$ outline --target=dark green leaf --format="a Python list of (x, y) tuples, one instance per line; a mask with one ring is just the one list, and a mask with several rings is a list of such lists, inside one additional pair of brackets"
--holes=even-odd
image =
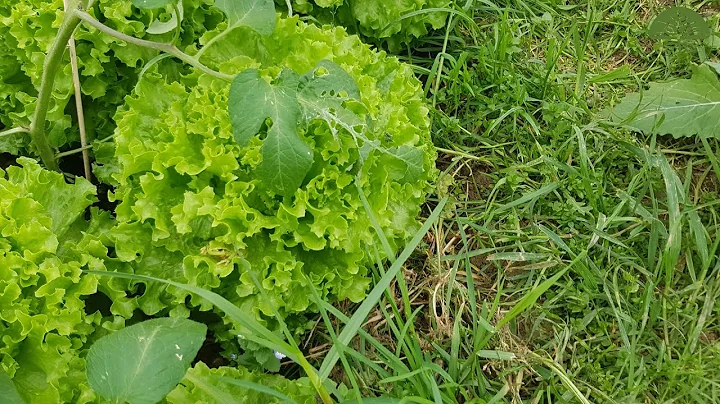
[(262, 148), (263, 160), (257, 170), (257, 176), (270, 189), (280, 194), (289, 195), (299, 188), (313, 163), (313, 152), (297, 133), (312, 121), (319, 120), (325, 121), (335, 138), (344, 133), (351, 135), (359, 149), (362, 162), (375, 150), (389, 155), (405, 164), (405, 171), (398, 180), (413, 181), (422, 175), (424, 151), (410, 146), (387, 148), (382, 146), (379, 140), (369, 139), (366, 135), (368, 128), (364, 107), (360, 99), (360, 90), (352, 77), (340, 66), (328, 60), (324, 60), (302, 78), (290, 70), (285, 70), (272, 84), (263, 79), (258, 70), (249, 69), (236, 76), (231, 87), (228, 104), (235, 140), (242, 146), (246, 146), (251, 139), (258, 134), (268, 118), (272, 121)]
[[(288, 344), (256, 320), (253, 313), (248, 313), (216, 293), (207, 290), (200, 287), (147, 276), (115, 272), (97, 271), (83, 271), (86, 273), (101, 276), (164, 283), (195, 294), (207, 300), (225, 313), (231, 319), (247, 329), (248, 334), (244, 334), (244, 338), (260, 345), (286, 354), (288, 358), (299, 364), (307, 374), (316, 389), (323, 389), (322, 384), (316, 370), (309, 363), (297, 346)], [(440, 205), (445, 205), (443, 200)]]
[(115, 272), (97, 271), (85, 271), (86, 273), (100, 276), (150, 282), (156, 282), (172, 286), (196, 294), (210, 302), (226, 314), (234, 321), (246, 328), (250, 335), (244, 335), (246, 339), (251, 340), (266, 348), (281, 351), (294, 361), (303, 353), (288, 344), (256, 320), (253, 313), (248, 313), (221, 296), (208, 290), (196, 286), (148, 276)]
[(123, 329), (100, 339), (90, 348), (87, 359), (87, 375), (90, 386), (104, 399), (119, 403), (142, 404), (153, 404), (162, 400), (183, 378), (205, 339), (207, 329), (205, 325), (190, 320), (178, 318), (161, 318), (143, 322)]
[(0, 398), (2, 398), (2, 403), (7, 404), (24, 404), (23, 400), (19, 394), (11, 378), (4, 372), (0, 372)]
[(313, 151), (300, 137), (298, 124), (301, 113), (296, 97), (299, 77), (293, 72), (286, 69), (272, 85), (262, 78), (258, 70), (249, 69), (237, 75), (232, 84), (228, 101), (230, 117), (232, 121), (235, 140), (242, 146), (246, 145), (252, 137), (258, 134), (263, 124), (269, 118), (272, 122), (262, 147), (263, 159), (256, 173), (263, 183), (277, 193), (287, 195), (298, 189), (313, 163)]
[(652, 38), (660, 40), (693, 41), (707, 39), (712, 33), (709, 26), (702, 16), (693, 10), (683, 7), (672, 7), (659, 14), (649, 27), (649, 34)]
[(360, 92), (353, 78), (340, 66), (324, 59), (312, 70), (301, 78), (297, 99), (302, 107), (303, 115), (307, 122), (317, 119), (325, 120), (333, 133), (336, 137), (341, 129), (344, 129), (356, 138), (366, 140), (364, 135), (367, 125), (363, 117), (349, 108), (346, 103), (354, 101), (359, 108)]
[(215, 6), (224, 12), (228, 19), (228, 29), (233, 29), (242, 26), (246, 26), (251, 28), (262, 35), (270, 35), (274, 31), (276, 22), (275, 4), (273, 0), (215, 0)]

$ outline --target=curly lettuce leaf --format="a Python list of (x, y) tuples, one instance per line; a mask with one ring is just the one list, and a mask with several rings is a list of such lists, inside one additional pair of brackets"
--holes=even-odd
[(227, 402), (231, 401), (239, 404), (248, 403), (286, 403), (288, 398), (300, 404), (312, 404), (316, 403), (315, 390), (308, 379), (289, 380), (280, 376), (272, 375), (251, 371), (241, 367), (235, 368), (223, 367), (216, 369), (211, 369), (202, 363), (198, 363), (195, 367), (189, 370), (185, 378), (165, 399), (171, 404)]
[(22, 158), (18, 160), (22, 167), (9, 167), (6, 172), (0, 171), (0, 295), (0, 360), (0, 371), (9, 374), (26, 402), (90, 402), (94, 396), (87, 386), (84, 374), (84, 362), (79, 352), (100, 321), (101, 316), (85, 314), (85, 298), (97, 292), (97, 279), (83, 275), (81, 270), (86, 263), (85, 257), (61, 257), (58, 252), (67, 241), (64, 234), (75, 234), (76, 222), (84, 222), (80, 217), (94, 199), (94, 187), (81, 178), (74, 184), (67, 184), (61, 174), (45, 171), (33, 160)]
[[(28, 126), (32, 116), (43, 69), (44, 55), (52, 45), (63, 17), (64, 0), (19, 0), (0, 4), (0, 35), (3, 39), (0, 50), (0, 119), (5, 127)], [(126, 95), (132, 91), (142, 67), (157, 55), (156, 51), (134, 46), (104, 34), (93, 28), (81, 25), (75, 35), (88, 136), (91, 140), (107, 138), (115, 129), (114, 115)], [(172, 5), (157, 9), (138, 10), (130, 0), (98, 0), (89, 11), (109, 26), (127, 35), (160, 41), (170, 41), (174, 35), (173, 31), (153, 36), (147, 31), (157, 20), (173, 13)], [(79, 140), (70, 103), (74, 92), (68, 54), (66, 54), (57, 75), (48, 116), (48, 138), (52, 147), (61, 148)], [(182, 34), (178, 45), (183, 48), (194, 44), (207, 30), (212, 29), (222, 20), (222, 12), (207, 4), (206, 0), (183, 0)], [(21, 134), (0, 138), (0, 152), (29, 155), (33, 153), (28, 136)], [(166, 58), (159, 65), (164, 72), (183, 71), (182, 64)]]
[[(352, 31), (386, 43), (391, 50), (396, 50), (416, 38), (420, 38), (428, 34), (429, 29), (440, 29), (446, 25), (447, 13), (437, 9), (445, 9), (451, 5), (450, 0), (364, 0), (360, 1), (340, 0), (293, 0), (292, 4), (294, 12), (311, 15), (323, 23), (331, 23), (343, 25)], [(280, 6), (284, 6), (285, 0), (275, 0)]]

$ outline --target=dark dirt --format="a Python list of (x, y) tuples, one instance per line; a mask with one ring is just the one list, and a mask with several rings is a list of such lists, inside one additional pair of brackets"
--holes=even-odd
[(0, 169), (5, 169), (11, 166), (17, 166), (17, 157), (8, 153), (0, 153)]

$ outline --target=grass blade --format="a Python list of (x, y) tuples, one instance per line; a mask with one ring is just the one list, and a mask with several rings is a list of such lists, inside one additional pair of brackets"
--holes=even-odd
[(499, 329), (511, 321), (527, 309), (536, 303), (537, 300), (553, 285), (574, 265), (580, 260), (585, 258), (586, 253), (584, 252), (579, 255), (565, 268), (549, 279), (545, 281), (528, 293), (511, 309), (509, 313), (502, 318), (494, 328)]
[[(380, 280), (360, 306), (350, 320), (338, 337), (338, 341), (344, 345), (348, 345), (352, 339), (357, 333), (362, 324), (375, 306), (400, 270), (402, 266), (425, 236), (431, 226), (439, 217), (449, 198), (445, 197), (439, 203), (425, 223), (408, 244), (397, 259)], [(325, 380), (328, 376), (339, 359), (338, 347), (333, 346), (320, 367), (319, 376), (321, 380)]]

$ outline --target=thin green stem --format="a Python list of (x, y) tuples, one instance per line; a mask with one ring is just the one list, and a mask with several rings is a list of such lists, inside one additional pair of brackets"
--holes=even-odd
[(286, 4), (288, 8), (288, 18), (292, 18), (293, 16), (292, 1), (290, 0), (286, 0)]
[(193, 57), (181, 51), (173, 43), (162, 43), (135, 38), (115, 30), (103, 24), (85, 12), (81, 11), (76, 12), (79, 19), (102, 32), (131, 44), (157, 50), (171, 55), (211, 76), (227, 81), (232, 81), (234, 76), (222, 73), (214, 70), (206, 66)]
[(30, 133), (29, 129), (22, 127), (17, 127), (15, 128), (9, 129), (4, 131), (0, 131), (0, 138), (7, 136), (9, 136), (20, 133)]
[(32, 122), (29, 133), (33, 144), (37, 149), (41, 159), (49, 170), (58, 171), (59, 167), (52, 150), (45, 135), (45, 124), (50, 103), (57, 71), (70, 38), (81, 21), (76, 11), (67, 12), (59, 29), (58, 34), (44, 61), (41, 85), (39, 90)]
[[(68, 156), (83, 152), (84, 151), (90, 150), (94, 148), (94, 144), (88, 144), (88, 145), (75, 149), (62, 152), (56, 154), (57, 159)], [(112, 138), (113, 138), (114, 134), (111, 135), (106, 137), (102, 139), (94, 142), (98, 144), (103, 143)]]

